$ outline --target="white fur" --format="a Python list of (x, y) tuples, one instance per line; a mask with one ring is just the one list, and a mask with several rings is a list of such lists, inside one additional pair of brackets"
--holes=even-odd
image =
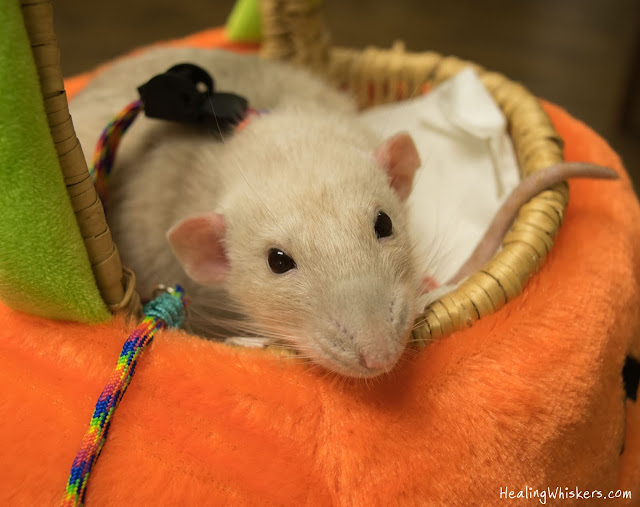
[[(124, 137), (109, 190), (108, 219), (124, 262), (137, 272), (141, 296), (148, 297), (154, 285), (182, 283), (194, 299), (194, 312), (202, 312), (212, 298), (217, 298), (216, 306), (242, 314), (266, 336), (278, 336), (315, 361), (332, 370), (350, 376), (372, 376), (390, 369), (402, 353), (415, 317), (418, 282), (412, 245), (407, 232), (405, 207), (389, 185), (389, 177), (371, 156), (383, 140), (364, 128), (352, 114), (354, 107), (348, 99), (304, 72), (253, 57), (232, 55), (218, 51), (159, 49), (114, 65), (93, 82), (72, 104), (73, 119), (85, 149), (93, 146), (101, 130), (115, 113), (136, 97), (135, 87), (177, 63), (190, 62), (204, 66), (215, 78), (217, 90), (243, 94), (253, 107), (269, 109), (269, 113), (253, 120), (246, 128), (220, 143), (215, 132), (204, 132), (196, 128), (139, 118)], [(183, 218), (221, 210), (227, 223), (225, 246), (231, 269), (224, 286), (204, 288), (189, 280), (169, 249), (165, 233)], [(268, 267), (267, 252), (276, 246), (294, 258), (298, 268), (275, 276)], [(393, 220), (394, 235), (378, 241), (373, 228), (377, 211), (384, 210)], [(194, 330), (211, 334), (212, 318), (202, 321), (193, 314), (191, 321)], [(364, 356), (381, 367), (372, 369), (362, 365)]]

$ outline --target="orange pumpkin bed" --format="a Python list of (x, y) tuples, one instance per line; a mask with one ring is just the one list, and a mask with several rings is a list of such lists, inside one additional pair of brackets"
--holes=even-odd
[[(570, 202), (555, 245), (541, 271), (534, 276), (521, 295), (498, 312), (422, 350), (411, 350), (391, 376), (366, 383), (343, 380), (294, 360), (259, 351), (232, 348), (175, 331), (160, 333), (141, 359), (131, 385), (113, 419), (107, 442), (94, 470), (87, 494), (88, 505), (381, 504), (494, 505), (511, 492), (560, 488), (568, 496), (570, 492), (630, 490), (636, 505), (640, 496), (640, 409), (636, 382), (623, 386), (622, 367), (640, 360), (640, 207), (620, 161), (602, 139), (558, 107), (545, 105), (557, 129), (566, 141), (565, 159), (587, 161), (615, 168), (621, 176), (619, 183), (579, 180), (570, 182)], [(0, 307), (0, 505), (50, 505), (60, 501), (71, 465), (98, 396), (133, 325), (120, 318), (100, 326), (50, 321)], [(181, 43), (229, 47), (222, 31), (214, 30), (192, 37)], [(74, 92), (90, 78), (69, 81), (69, 92)]]

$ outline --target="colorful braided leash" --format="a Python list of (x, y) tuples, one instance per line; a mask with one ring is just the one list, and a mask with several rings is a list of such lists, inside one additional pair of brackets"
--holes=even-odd
[(123, 134), (126, 132), (143, 108), (142, 100), (137, 100), (131, 103), (118, 113), (116, 117), (105, 127), (97, 143), (92, 160), (92, 166), (88, 171), (93, 178), (97, 192), (105, 206), (107, 199), (107, 183), (113, 167), (116, 152)]
[[(89, 172), (94, 181), (96, 190), (105, 208), (107, 204), (107, 194), (108, 180), (113, 168), (116, 152), (122, 137), (137, 117), (139, 113), (144, 110), (144, 106), (141, 100), (136, 100), (128, 105), (115, 116), (103, 131), (96, 145), (92, 161), (92, 165)], [(265, 113), (267, 111), (248, 108), (245, 116), (235, 127), (236, 132), (243, 130), (252, 119)]]
[(157, 331), (166, 327), (179, 327), (185, 318), (185, 303), (184, 290), (178, 285), (146, 304), (143, 310), (145, 317), (141, 323), (128, 338), (123, 347), (116, 366), (110, 376), (107, 384), (99, 397), (88, 429), (84, 436), (79, 450), (73, 462), (66, 489), (60, 505), (65, 507), (83, 505), (89, 477), (105, 442), (110, 425), (111, 418), (131, 380), (138, 360), (145, 349), (152, 341)]
[[(146, 317), (125, 342), (116, 366), (98, 400), (88, 429), (84, 436), (79, 450), (73, 462), (66, 489), (60, 505), (65, 507), (83, 505), (90, 475), (105, 442), (110, 425), (111, 418), (133, 376), (138, 359), (145, 349), (152, 341), (157, 331), (166, 327), (179, 327), (185, 318), (185, 299), (183, 289), (177, 285), (145, 305), (143, 311)], [(107, 201), (108, 180), (113, 168), (116, 153), (122, 137), (137, 117), (145, 108), (141, 99), (132, 102), (119, 112), (103, 131), (96, 146), (89, 172), (94, 181), (96, 190), (104, 206)], [(260, 111), (249, 108), (243, 121), (237, 126), (237, 130), (244, 128), (250, 118), (259, 115)]]

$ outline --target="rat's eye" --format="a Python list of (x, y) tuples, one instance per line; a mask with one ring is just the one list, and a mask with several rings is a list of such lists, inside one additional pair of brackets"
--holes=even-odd
[(378, 239), (390, 236), (393, 232), (392, 222), (390, 218), (385, 212), (379, 211), (377, 215), (374, 227), (375, 232)]
[(268, 263), (270, 268), (273, 273), (278, 274), (282, 274), (288, 271), (297, 267), (295, 261), (289, 256), (281, 250), (275, 248), (271, 248), (268, 253)]

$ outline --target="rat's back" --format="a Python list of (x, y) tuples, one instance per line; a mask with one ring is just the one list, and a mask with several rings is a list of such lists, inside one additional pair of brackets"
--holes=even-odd
[[(183, 217), (219, 208), (224, 184), (222, 175), (229, 174), (229, 164), (236, 164), (227, 155), (227, 150), (219, 133), (205, 128), (149, 119), (141, 114), (123, 137), (116, 158), (109, 186), (109, 201), (106, 205), (108, 222), (124, 263), (136, 271), (138, 278), (138, 288), (143, 297), (148, 297), (157, 282), (191, 284), (169, 250), (165, 235), (168, 229)], [(306, 72), (280, 63), (265, 61), (254, 55), (237, 55), (224, 51), (187, 48), (159, 48), (116, 62), (96, 77), (72, 102), (70, 107), (75, 127), (89, 165), (97, 141), (106, 124), (125, 106), (138, 98), (137, 87), (178, 63), (195, 63), (213, 75), (215, 91), (228, 91), (245, 97), (252, 108), (276, 112), (282, 109), (322, 109), (326, 111), (351, 112), (356, 108), (349, 99)], [(264, 139), (261, 144), (268, 145), (270, 140)]]

